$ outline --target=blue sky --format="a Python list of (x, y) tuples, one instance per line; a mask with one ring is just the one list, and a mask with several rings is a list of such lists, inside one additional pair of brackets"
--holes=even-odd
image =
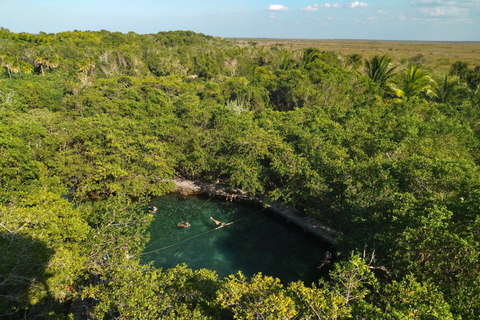
[(189, 30), (215, 36), (260, 38), (337, 39), (412, 40), (425, 41), (480, 41), (480, 0), (374, 0), (352, 1), (335, 0), (327, 2), (323, 1), (289, 0), (280, 1), (250, 0), (203, 0), (128, 0), (0, 0), (0, 26), (15, 32), (37, 33), (41, 31), (52, 33), (71, 30), (90, 30), (95, 31), (103, 29), (111, 31), (146, 33), (174, 30)]

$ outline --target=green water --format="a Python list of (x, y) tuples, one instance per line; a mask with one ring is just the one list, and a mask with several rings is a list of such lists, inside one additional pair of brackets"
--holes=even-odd
[[(170, 268), (182, 263), (193, 269), (207, 268), (216, 271), (221, 279), (240, 270), (248, 277), (257, 273), (277, 277), (284, 283), (301, 280), (308, 284), (317, 280), (320, 275), (316, 267), (327, 249), (322, 247), (318, 238), (304, 233), (301, 229), (268, 211), (254, 206), (228, 202), (224, 200), (196, 196), (183, 199), (174, 195), (167, 195), (156, 199), (153, 203), (158, 209), (149, 231), (151, 238), (145, 249), (142, 258), (143, 264), (152, 261), (155, 267)], [(210, 217), (226, 223), (235, 222), (230, 225), (218, 229)], [(175, 227), (177, 223), (187, 221), (192, 225), (189, 229)]]

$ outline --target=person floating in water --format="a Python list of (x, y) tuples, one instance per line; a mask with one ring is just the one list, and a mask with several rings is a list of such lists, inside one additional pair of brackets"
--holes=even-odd
[(234, 222), (227, 223), (227, 224), (223, 222), (216, 220), (211, 217), (209, 218), (213, 221), (214, 221), (217, 226), (218, 226), (217, 229), (225, 226), (228, 225), (232, 224)]
[(188, 229), (190, 226), (189, 222), (188, 221), (184, 223), (179, 223), (178, 222), (177, 227), (181, 227), (186, 228)]
[(150, 215), (152, 215), (156, 213), (157, 209), (157, 207), (153, 206), (152, 205), (152, 210), (149, 210)]
[(326, 251), (322, 262), (318, 268), (320, 269), (321, 268), (326, 265), (331, 263), (332, 261), (332, 253), (330, 251)]

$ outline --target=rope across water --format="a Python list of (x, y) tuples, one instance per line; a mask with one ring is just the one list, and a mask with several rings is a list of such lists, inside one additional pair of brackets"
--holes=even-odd
[[(211, 230), (209, 230), (186, 239), (182, 240), (170, 245), (157, 249), (142, 253), (140, 255), (144, 255), (163, 250), (174, 246), (179, 244), (193, 239), (203, 235), (217, 230), (223, 228), (222, 226)], [(256, 214), (266, 209), (264, 208), (260, 210), (253, 213), (246, 217), (244, 217), (228, 223), (225, 226), (244, 220), (251, 217)]]
[[(144, 248), (146, 249), (150, 247), (165, 237), (171, 234), (177, 227), (173, 227), (171, 231), (167, 233), (163, 236), (158, 239), (147, 246)], [(197, 210), (200, 210), (202, 208), (215, 196), (213, 195), (203, 203)], [(190, 218), (194, 216), (193, 214)], [(200, 211), (196, 211), (198, 212)], [(188, 219), (187, 220), (188, 222)]]

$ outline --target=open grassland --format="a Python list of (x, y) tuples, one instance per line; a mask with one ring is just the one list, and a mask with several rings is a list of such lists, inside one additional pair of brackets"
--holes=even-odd
[(394, 64), (400, 66), (405, 65), (411, 58), (423, 56), (424, 66), (436, 75), (440, 75), (448, 71), (453, 63), (457, 61), (462, 61), (467, 62), (470, 67), (480, 66), (480, 42), (432, 42), (398, 41), (360, 40), (304, 40), (282, 39), (233, 39), (240, 44), (254, 44), (267, 47), (276, 46), (283, 47), (289, 50), (300, 50), (306, 48), (317, 48), (322, 51), (330, 51), (338, 53), (341, 58), (351, 54), (358, 54), (362, 56), (362, 59), (369, 59), (375, 55), (386, 55), (392, 58)]

